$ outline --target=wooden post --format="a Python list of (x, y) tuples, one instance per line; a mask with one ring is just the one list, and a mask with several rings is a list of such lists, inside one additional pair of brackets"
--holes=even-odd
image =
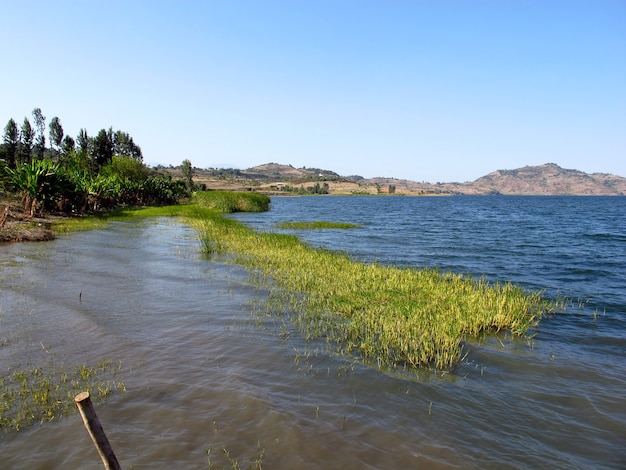
[(99, 421), (92, 403), (88, 392), (82, 392), (74, 398), (86, 428), (101, 458), (106, 470), (122, 470)]

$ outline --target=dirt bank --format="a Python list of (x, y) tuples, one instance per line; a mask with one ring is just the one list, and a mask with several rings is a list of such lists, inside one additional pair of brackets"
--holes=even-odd
[(60, 217), (44, 215), (31, 217), (29, 214), (23, 212), (23, 208), (20, 201), (7, 196), (0, 196), (0, 242), (35, 241), (45, 241), (55, 239), (55, 234), (50, 228), (52, 221)]

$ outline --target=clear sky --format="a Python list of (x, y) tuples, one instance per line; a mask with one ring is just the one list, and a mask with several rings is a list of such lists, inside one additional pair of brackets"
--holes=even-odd
[(328, 169), (343, 175), (384, 176), (432, 182), (471, 181), (492, 171), (553, 162), (565, 168), (626, 175), (626, 0), (462, 0), (378, 0), (132, 1), (0, 0), (0, 122), (3, 128), (11, 117), (20, 124), (38, 106), (49, 120), (58, 115), (66, 133), (75, 137), (83, 127), (93, 136), (102, 128), (127, 131), (142, 149), (146, 164), (178, 165), (187, 158), (197, 167), (249, 167), (270, 162)]

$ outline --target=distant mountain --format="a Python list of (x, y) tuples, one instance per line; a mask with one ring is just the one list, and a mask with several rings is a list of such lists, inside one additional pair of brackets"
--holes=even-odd
[(626, 178), (614, 175), (602, 173), (588, 174), (578, 170), (565, 169), (553, 163), (548, 163), (540, 166), (529, 166), (512, 170), (497, 170), (474, 181), (464, 185), (464, 193), (483, 194), (495, 193), (504, 194), (535, 195), (626, 195)]
[[(257, 190), (271, 192), (283, 192), (287, 188), (306, 188), (312, 184), (324, 182), (328, 185), (330, 194), (387, 194), (391, 192), (398, 194), (426, 195), (431, 194), (451, 195), (455, 194), (478, 195), (494, 194), (511, 195), (626, 195), (626, 178), (606, 173), (598, 173), (588, 174), (578, 170), (565, 169), (553, 163), (536, 166), (528, 166), (512, 170), (498, 170), (467, 183), (441, 183), (433, 184), (393, 178), (376, 178), (366, 179), (358, 175), (348, 176), (341, 176), (332, 171), (308, 167), (296, 168), (290, 165), (270, 163), (243, 170), (233, 169), (203, 169), (194, 168), (194, 181), (212, 188)], [(168, 170), (176, 177), (179, 168), (172, 168)]]

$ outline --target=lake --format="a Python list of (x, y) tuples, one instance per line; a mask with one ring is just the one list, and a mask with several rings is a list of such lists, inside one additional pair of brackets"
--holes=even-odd
[[(252, 466), (260, 459), (264, 468), (361, 469), (429, 468), (442, 469), (625, 468), (626, 453), (626, 197), (364, 197), (274, 197), (271, 212), (231, 216), (259, 231), (275, 231), (278, 222), (326, 220), (360, 224), (360, 228), (347, 230), (291, 231), (310, 244), (344, 252), (356, 259), (406, 267), (434, 267), (498, 281), (514, 281), (529, 290), (544, 290), (547, 297), (566, 296), (574, 301), (569, 311), (542, 320), (529, 339), (513, 339), (503, 334), (469, 344), (469, 355), (449, 374), (396, 375), (327, 353), (322, 344), (307, 343), (278, 319), (264, 315), (263, 304), (268, 291), (252, 284), (244, 268), (202, 258), (195, 230), (172, 219), (110, 223), (105, 229), (72, 234), (47, 243), (0, 245), (0, 365), (3, 371), (18, 367), (70, 367), (107, 358), (119, 365), (126, 392), (116, 392), (96, 409), (123, 468), (227, 468)], [(99, 468), (103, 467), (78, 415), (0, 435), (1, 468)]]

